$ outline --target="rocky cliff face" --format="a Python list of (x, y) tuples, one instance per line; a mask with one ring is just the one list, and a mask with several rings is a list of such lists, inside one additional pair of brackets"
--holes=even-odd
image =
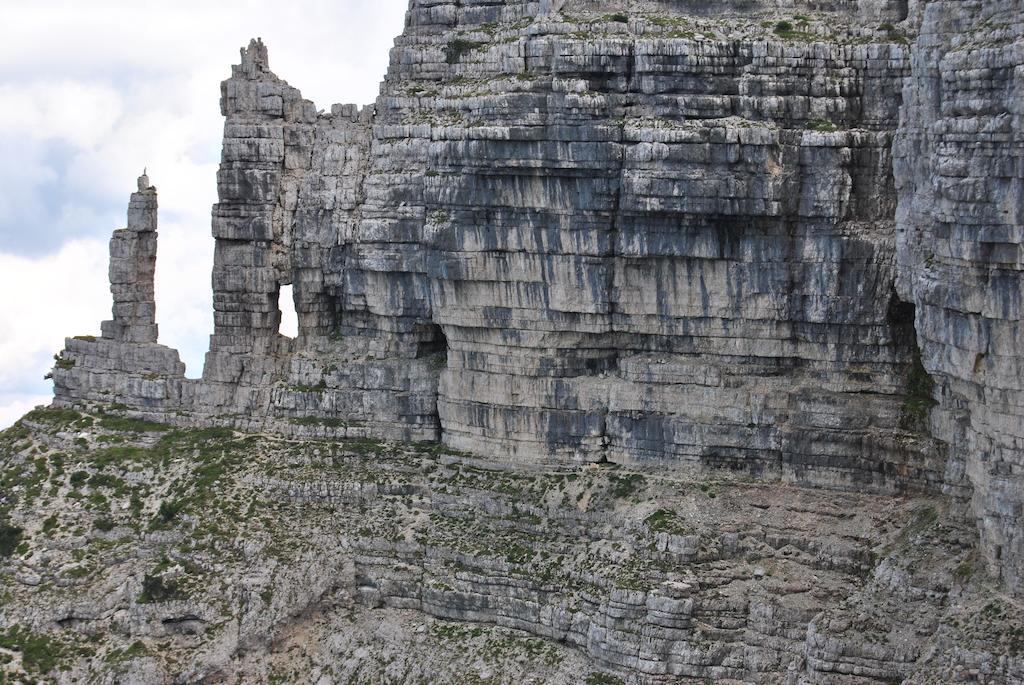
[[(115, 317), (100, 339), (70, 339), (54, 370), (57, 406), (122, 413), (179, 426), (228, 426), (288, 437), (441, 441), (450, 456), (490, 469), (579, 471), (586, 464), (625, 465), (637, 474), (692, 482), (723, 478), (845, 491), (867, 509), (896, 495), (939, 496), (958, 550), (961, 523), (978, 524), (981, 556), (1008, 592), (1023, 590), (1021, 296), (1023, 7), (1019, 0), (992, 2), (735, 2), (719, 3), (413, 0), (379, 98), (372, 108), (338, 104), (325, 113), (271, 72), (266, 47), (254, 40), (222, 86), (225, 140), (213, 218), (215, 328), (201, 381), (185, 380), (175, 352), (156, 344), (151, 292), (156, 192), (140, 182), (126, 234), (116, 233), (111, 247)], [(987, 657), (922, 657), (951, 588), (949, 580), (925, 582), (894, 561), (828, 561), (853, 575), (832, 580), (849, 603), (804, 599), (755, 643), (722, 637), (763, 615), (743, 589), (745, 619), (717, 626), (710, 651), (693, 653), (692, 614), (662, 620), (659, 600), (630, 595), (596, 611), (577, 609), (577, 599), (507, 580), (507, 569), (477, 569), (469, 584), (426, 600), (425, 549), (387, 551), (379, 569), (399, 563), (420, 571), (379, 583), (369, 562), (367, 601), (459, 618), (497, 622), (563, 641), (617, 672), (774, 682), (785, 671), (807, 683), (926, 678), (983, 663)], [(849, 628), (887, 606), (908, 608), (889, 595), (911, 586), (929, 620), (890, 626), (889, 638), (917, 646), (888, 652)], [(280, 290), (293, 284), (299, 337), (280, 336)], [(508, 586), (530, 595), (537, 617), (502, 614)], [(684, 551), (700, 542), (667, 539), (673, 565), (693, 562)], [(713, 557), (722, 573), (741, 573), (734, 551)], [(560, 540), (592, 524), (573, 519)], [(951, 649), (942, 639), (929, 648), (935, 656)]]
[[(855, 5), (837, 4), (824, 13), (765, 25), (765, 7), (754, 4), (717, 13), (679, 13), (653, 3), (602, 14), (586, 4), (503, 3), (413, 3), (380, 97), (372, 111), (340, 105), (323, 114), (270, 71), (265, 46), (252, 44), (224, 87), (225, 144), (215, 209), (214, 333), (202, 383), (168, 378), (165, 398), (198, 415), (238, 416), (287, 429), (288, 420), (332, 422), (344, 434), (436, 440), (504, 462), (569, 463), (609, 461), (698, 470), (724, 468), (796, 482), (867, 491), (937, 487), (943, 476), (942, 450), (908, 429), (902, 406), (915, 349), (912, 309), (895, 295), (895, 202), (890, 149), (911, 52), (898, 28), (866, 25)], [(279, 336), (279, 287), (293, 282), (301, 332), (294, 342)], [(58, 375), (59, 400), (98, 399), (87, 390), (65, 391)], [(897, 22), (903, 14), (886, 5), (883, 16)]]
[(1022, 335), (1024, 188), (1024, 7), (1014, 2), (959, 3), (937, 2), (927, 5), (920, 39), (913, 56), (913, 76), (905, 88), (906, 106), (896, 148), (900, 231), (897, 256), (900, 293), (917, 304), (918, 332), (925, 366), (939, 382), (931, 426), (935, 435), (954, 447), (947, 471), (949, 484), (969, 490), (988, 563), (1016, 592), (1024, 591), (1024, 480), (1024, 376)]

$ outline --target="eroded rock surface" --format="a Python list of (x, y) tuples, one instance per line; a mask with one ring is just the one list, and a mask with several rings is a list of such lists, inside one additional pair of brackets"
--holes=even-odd
[(972, 511), (977, 520), (987, 560), (1014, 590), (1024, 591), (1024, 345), (1022, 339), (1024, 184), (1024, 7), (1020, 2), (937, 2), (927, 5), (921, 37), (914, 54), (914, 78), (907, 83), (905, 120), (896, 149), (900, 197), (899, 283), (901, 292), (918, 305), (918, 330), (924, 364), (939, 382), (932, 425), (934, 434), (957, 448), (949, 464), (947, 481), (972, 492)]
[(106, 414), (39, 409), (0, 436), (4, 512), (16, 526), (11, 553), (0, 547), (0, 656), (0, 671), (66, 683), (275, 682), (372, 683), (878, 683), (1019, 682), (1024, 675), (1024, 612), (983, 570), (973, 528), (950, 514), (946, 497), (839, 493), (728, 476), (691, 481), (609, 465), (528, 473), (494, 469), (436, 444), (287, 440), (217, 429), (184, 429)]
[[(318, 576), (346, 580), (298, 589), (250, 635), (317, 635), (309, 669), (345, 658), (377, 679), (455, 681), (490, 638), (477, 633), (464, 657), (394, 667), (358, 651), (361, 635), (390, 644), (423, 643), (404, 618), (415, 614), (501, 626), (544, 638), (561, 657), (595, 665), (595, 680), (842, 683), (1017, 682), (1024, 541), (1021, 276), (1023, 7), (1021, 0), (695, 3), (486, 0), (413, 0), (374, 106), (335, 105), (323, 112), (271, 71), (266, 46), (253, 40), (223, 86), (224, 144), (214, 216), (214, 329), (201, 380), (186, 380), (176, 352), (157, 344), (152, 292), (157, 200), (146, 179), (130, 202), (129, 227), (110, 243), (114, 317), (97, 337), (70, 338), (54, 369), (56, 406), (96, 413), (108, 422), (142, 420), (192, 430), (242, 430), (327, 447), (333, 439), (431, 441), (451, 492), (421, 473), (399, 489), (412, 503), (397, 507), (352, 460), (352, 482), (297, 482), (256, 469), (247, 485), (300, 511), (358, 500), (398, 528), (347, 537), (289, 528), (289, 535), (316, 537)], [(529, 495), (520, 479), (603, 478), (614, 492), (618, 469), (642, 485), (636, 503), (589, 503), (587, 491), (573, 485), (568, 510)], [(284, 663), (219, 638), (197, 640), (193, 668), (244, 680)], [(573, 668), (528, 660), (529, 670), (495, 670), (482, 681), (572, 681)], [(486, 545), (504, 545), (501, 530), (524, 536), (505, 557), (473, 547), (479, 515), (516, 521), (486, 526)], [(384, 607), (386, 630), (361, 608), (345, 638), (329, 596), (339, 588), (341, 606)], [(300, 325), (295, 340), (280, 335), (280, 288), (291, 284)], [(469, 465), (514, 483), (515, 499), (478, 486)], [(704, 482), (729, 482), (718, 495), (677, 499)], [(225, 593), (241, 582), (237, 569), (225, 573)]]

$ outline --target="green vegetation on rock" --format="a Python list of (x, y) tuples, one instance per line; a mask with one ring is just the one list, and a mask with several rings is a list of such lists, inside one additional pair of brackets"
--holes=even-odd
[(462, 56), (483, 46), (483, 43), (461, 39), (454, 39), (448, 42), (444, 50), (446, 60), (448, 64), (455, 64), (459, 62)]
[(908, 430), (924, 431), (930, 410), (938, 403), (934, 397), (934, 380), (923, 366), (919, 350), (915, 350), (907, 376), (906, 395), (902, 408), (901, 427)]
[(24, 529), (20, 527), (11, 525), (8, 523), (0, 521), (0, 557), (9, 557), (14, 553), (21, 543)]

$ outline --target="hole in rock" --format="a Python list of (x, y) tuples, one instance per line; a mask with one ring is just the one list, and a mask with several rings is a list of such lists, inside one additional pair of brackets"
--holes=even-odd
[(293, 286), (289, 284), (280, 286), (278, 298), (278, 308), (280, 316), (279, 333), (284, 336), (291, 338), (296, 338), (298, 334), (298, 319), (295, 306)]
[(905, 21), (909, 15), (909, 5), (908, 0), (896, 0), (894, 4), (895, 5), (896, 19), (900, 22)]
[(442, 326), (435, 324), (431, 324), (423, 330), (417, 349), (417, 358), (423, 358), (436, 356), (440, 365), (444, 367), (447, 363), (447, 341)]
[(891, 328), (895, 344), (901, 348), (917, 349), (917, 338), (915, 324), (916, 309), (913, 303), (902, 302), (894, 291), (890, 298), (887, 314), (887, 320)]

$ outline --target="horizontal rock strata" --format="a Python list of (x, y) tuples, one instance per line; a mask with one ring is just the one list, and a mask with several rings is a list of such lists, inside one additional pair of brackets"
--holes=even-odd
[[(994, 629), (1023, 588), (1024, 369), (1021, 358), (1024, 6), (1020, 0), (890, 1), (666, 3), (569, 0), (412, 0), (376, 104), (319, 109), (271, 71), (265, 45), (253, 40), (223, 85), (224, 143), (214, 210), (214, 329), (201, 380), (186, 380), (176, 352), (157, 344), (152, 286), (157, 198), (146, 178), (130, 202), (129, 225), (110, 242), (114, 314), (98, 338), (70, 338), (54, 367), (55, 405), (187, 427), (231, 427), (285, 438), (426, 441), (447, 455), (439, 466), (452, 489), (414, 477), (398, 483), (262, 480), (257, 485), (294, 505), (382, 507), (403, 528), (345, 537), (345, 601), (525, 631), (573, 650), (616, 678), (806, 683), (1013, 681), (1021, 677), (1010, 627)], [(734, 484), (721, 501), (689, 500), (677, 516), (608, 505), (598, 518), (477, 487), (475, 468), (495, 478), (574, 477), (626, 467), (628, 476), (690, 485), (721, 477)], [(899, 510), (914, 553), (877, 560), (871, 540), (884, 537), (905, 552), (907, 540), (879, 523), (908, 495), (931, 498), (928, 511)], [(956, 603), (975, 554), (1010, 597), (995, 604)], [(280, 335), (281, 307), (295, 305), (298, 337)], [(501, 554), (472, 547), (484, 514), (487, 545), (505, 545)], [(763, 491), (794, 501), (760, 508)], [(279, 302), (285, 285), (294, 289), (294, 303)], [(414, 503), (389, 509), (398, 495)], [(1002, 646), (980, 648), (984, 635)]]
[[(0, 648), (23, 655), (24, 634), (48, 643), (58, 665), (47, 681), (121, 683), (308, 681), (315, 673), (323, 682), (554, 683), (818, 683), (827, 685), (962, 682), (1017, 683), (1024, 674), (1022, 611), (981, 569), (973, 528), (956, 519), (941, 494), (915, 498), (828, 492), (729, 476), (687, 481), (609, 465), (549, 472), (525, 473), (474, 467), (442, 447), (357, 441), (289, 441), (216, 429), (181, 430), (109, 414), (82, 415), (66, 410), (36, 411), (0, 437), (0, 481), (9, 486), (3, 504), (19, 531), (19, 554), (0, 558), (5, 603), (0, 608)], [(41, 665), (31, 659), (0, 664), (0, 668), (41, 676)]]

